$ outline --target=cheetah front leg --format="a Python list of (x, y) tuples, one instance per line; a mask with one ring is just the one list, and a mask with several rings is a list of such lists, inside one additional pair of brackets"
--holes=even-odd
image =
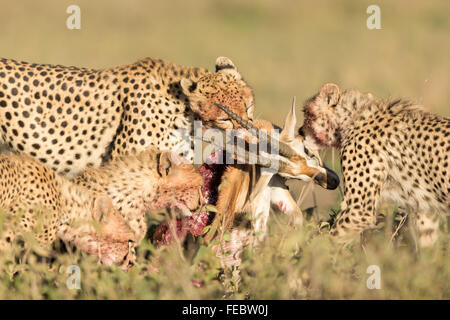
[(2, 251), (6, 249), (6, 248), (10, 248), (13, 242), (15, 241), (18, 227), (16, 223), (12, 222), (10, 218), (6, 214), (2, 213), (4, 216), (0, 218), (2, 221), (0, 233), (0, 251)]
[(0, 240), (0, 248), (4, 248), (10, 246), (17, 238), (19, 236), (23, 237), (27, 233), (33, 236), (37, 243), (41, 248), (45, 248), (56, 239), (56, 226), (59, 219), (58, 213), (54, 210), (49, 209), (29, 201), (23, 198), (18, 199), (13, 201), (5, 208), (3, 222), (2, 224), (3, 228)]
[(435, 214), (431, 211), (419, 211), (414, 218), (415, 222), (414, 226), (417, 237), (416, 238), (418, 242), (419, 247), (421, 248), (433, 246), (436, 242), (439, 236), (439, 219), (437, 214)]
[(376, 160), (376, 155), (373, 150), (369, 150), (358, 143), (352, 143), (343, 148), (341, 153), (344, 188), (344, 198), (341, 204), (341, 212), (331, 229), (330, 234), (335, 237), (338, 236), (358, 235), (363, 231), (370, 228), (374, 228), (376, 224), (376, 211), (382, 188), (386, 178), (384, 169), (380, 163)]

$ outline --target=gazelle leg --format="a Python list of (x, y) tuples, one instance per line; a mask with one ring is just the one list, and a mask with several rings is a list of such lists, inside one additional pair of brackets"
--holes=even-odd
[(271, 204), (275, 206), (282, 212), (292, 217), (294, 225), (301, 226), (303, 225), (303, 215), (301, 210), (298, 206), (296, 202), (293, 198), (288, 188), (285, 184), (282, 178), (278, 176), (274, 176), (270, 183), (271, 193), (270, 197), (271, 199)]

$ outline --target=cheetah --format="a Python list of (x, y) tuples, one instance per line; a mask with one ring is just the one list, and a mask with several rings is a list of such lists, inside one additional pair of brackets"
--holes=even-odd
[(2, 178), (0, 182), (0, 206), (3, 210), (4, 215), (0, 240), (0, 249), (5, 249), (19, 238), (27, 233), (31, 233), (37, 241), (41, 248), (47, 248), (58, 238), (79, 247), (82, 251), (99, 256), (101, 262), (108, 265), (120, 263), (125, 267), (133, 256), (133, 243), (135, 239), (134, 233), (126, 223), (114, 207), (109, 197), (101, 194), (94, 194), (86, 189), (55, 173), (37, 160), (25, 155), (0, 154), (0, 171)]
[(114, 206), (118, 209), (123, 218), (134, 232), (137, 244), (144, 238), (148, 230), (145, 216), (148, 211), (170, 210), (175, 217), (188, 217), (204, 205), (204, 199), (202, 194), (203, 178), (193, 165), (188, 163), (186, 159), (171, 152), (161, 152), (150, 149), (139, 153), (121, 156), (99, 167), (88, 166), (84, 172), (73, 179), (75, 184), (97, 194), (104, 194), (110, 197)]
[(243, 118), (252, 120), (254, 108), (254, 97), (251, 89), (244, 80), (231, 60), (220, 56), (216, 61), (216, 72), (212, 73), (203, 68), (188, 67), (157, 59), (145, 58), (132, 64), (99, 70), (83, 68), (21, 62), (10, 59), (0, 59), (0, 142), (13, 150), (27, 154), (43, 163), (55, 171), (71, 178), (82, 172), (88, 165), (97, 166), (121, 155), (137, 153), (151, 147), (162, 151), (177, 150), (189, 160), (193, 159), (192, 143), (189, 139), (193, 134), (195, 120), (202, 120), (205, 127), (213, 126), (224, 129), (233, 127), (233, 122), (227, 114), (210, 104), (216, 102), (225, 104)]
[[(16, 230), (33, 232), (36, 227), (38, 218), (43, 221), (42, 232), (35, 232), (34, 236), (41, 244), (50, 244), (58, 238), (74, 244), (87, 253), (95, 254), (100, 250), (102, 262), (109, 265), (127, 258), (128, 263), (134, 261), (134, 248), (144, 237), (147, 231), (145, 215), (148, 211), (172, 210), (174, 215), (190, 216), (192, 212), (203, 206), (203, 200), (201, 189), (204, 181), (193, 165), (186, 163), (185, 159), (172, 152), (161, 152), (150, 149), (134, 155), (121, 156), (98, 168), (88, 167), (82, 174), (71, 180), (54, 172), (36, 160), (26, 155), (0, 155), (0, 171), (6, 179), (0, 181), (1, 188), (0, 206), (13, 217), (19, 215), (19, 225), (6, 224), (3, 239), (4, 245), (13, 241)], [(90, 228), (89, 219), (100, 222), (102, 239)], [(128, 249), (127, 254), (119, 255)], [(81, 225), (77, 228), (72, 226)]]
[(450, 144), (450, 119), (424, 111), (421, 106), (403, 99), (378, 99), (371, 94), (362, 93), (356, 90), (341, 91), (336, 84), (325, 84), (320, 91), (306, 102), (304, 109), (305, 121), (300, 133), (306, 136), (305, 143), (310, 147), (334, 147), (340, 149), (341, 163), (344, 182), (344, 198), (341, 205), (341, 212), (331, 230), (332, 236), (343, 236), (358, 233), (375, 226), (377, 209), (383, 199), (390, 200), (414, 214), (419, 246), (423, 247), (431, 245), (435, 242), (438, 236), (439, 225), (436, 213), (445, 215), (450, 213), (450, 173), (449, 166)]

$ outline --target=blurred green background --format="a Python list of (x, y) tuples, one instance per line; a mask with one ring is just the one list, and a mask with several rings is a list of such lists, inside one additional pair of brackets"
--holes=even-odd
[[(256, 98), (256, 115), (281, 125), (294, 94), (299, 104), (315, 93), (324, 82), (334, 82), (343, 87), (355, 87), (381, 97), (396, 96), (412, 98), (426, 105), (429, 110), (448, 116), (450, 112), (450, 18), (450, 2), (446, 0), (422, 1), (418, 0), (376, 1), (381, 9), (381, 30), (370, 30), (366, 27), (367, 7), (375, 2), (361, 0), (331, 1), (229, 0), (225, 1), (203, 0), (183, 1), (105, 0), (58, 0), (3, 1), (0, 13), (0, 56), (34, 62), (101, 68), (130, 63), (147, 56), (169, 60), (181, 64), (205, 67), (212, 70), (216, 57), (224, 55), (231, 58), (254, 90)], [(81, 30), (66, 29), (66, 8), (73, 3), (81, 7)], [(330, 199), (326, 207), (336, 200), (337, 192), (328, 192), (320, 199)], [(327, 163), (331, 165), (330, 157), (328, 152)], [(325, 192), (315, 187), (316, 192)]]

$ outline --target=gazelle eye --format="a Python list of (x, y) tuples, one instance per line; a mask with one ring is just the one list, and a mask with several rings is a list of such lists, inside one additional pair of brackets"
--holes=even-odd
[(304, 127), (303, 126), (299, 128), (298, 131), (299, 136), (304, 137), (305, 136), (304, 131)]

